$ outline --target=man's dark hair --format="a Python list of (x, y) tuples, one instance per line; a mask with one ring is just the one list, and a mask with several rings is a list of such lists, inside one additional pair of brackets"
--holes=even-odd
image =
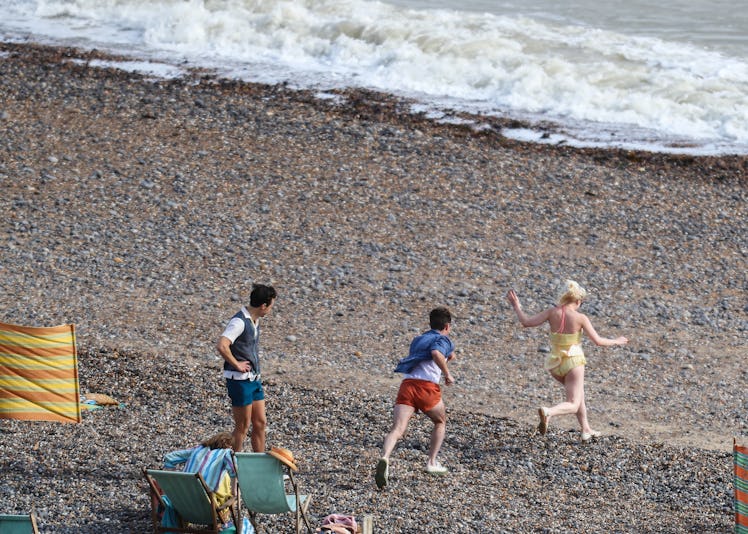
[(263, 304), (270, 305), (277, 296), (276, 290), (271, 286), (259, 284), (253, 284), (250, 296), (250, 306), (256, 308), (262, 306)]
[(431, 329), (440, 331), (444, 329), (449, 324), (452, 322), (452, 317), (450, 311), (445, 307), (437, 307), (430, 312), (429, 319)]

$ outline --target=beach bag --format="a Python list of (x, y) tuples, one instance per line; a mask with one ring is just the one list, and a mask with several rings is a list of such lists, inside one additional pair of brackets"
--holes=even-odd
[(322, 533), (349, 534), (356, 534), (359, 532), (355, 518), (351, 515), (331, 514), (323, 518), (321, 530)]

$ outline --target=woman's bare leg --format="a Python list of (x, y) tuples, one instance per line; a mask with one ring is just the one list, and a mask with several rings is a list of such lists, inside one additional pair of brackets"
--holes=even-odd
[(569, 371), (568, 374), (561, 378), (553, 376), (563, 384), (566, 392), (566, 401), (549, 408), (547, 410), (549, 418), (557, 415), (576, 414), (583, 432), (589, 432), (590, 428), (587, 421), (586, 408), (584, 401), (584, 366), (579, 366)]
[(584, 390), (582, 389), (582, 395), (580, 404), (578, 410), (576, 414), (582, 433), (591, 433), (592, 431), (587, 418), (587, 410), (586, 406)]

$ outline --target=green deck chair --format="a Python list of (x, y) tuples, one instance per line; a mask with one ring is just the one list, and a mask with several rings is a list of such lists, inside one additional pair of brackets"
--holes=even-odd
[[(293, 476), (292, 471), (283, 465), (279, 460), (267, 453), (235, 453), (234, 458), (241, 501), (248, 510), (253, 527), (257, 530), (256, 514), (279, 514), (291, 512), (295, 513), (296, 534), (300, 534), (302, 527), (302, 518), (310, 534), (312, 530), (307, 514), (308, 507), (312, 496), (298, 494), (298, 485)], [(284, 476), (286, 474), (293, 490), (292, 494), (286, 494)]]
[(14, 515), (0, 514), (0, 533), (5, 534), (39, 534), (37, 526), (34, 511), (27, 515)]
[[(218, 534), (223, 526), (219, 516), (223, 510), (228, 509), (232, 519), (236, 525), (237, 516), (234, 506), (237, 502), (237, 497), (232, 497), (221, 506), (217, 506), (214, 494), (208, 487), (200, 474), (177, 471), (146, 469), (144, 473), (149, 484), (153, 505), (151, 514), (155, 533), (161, 533), (166, 532)], [(155, 505), (156, 500), (164, 507), (163, 495), (167, 496), (179, 519), (180, 527), (166, 527), (161, 525)]]

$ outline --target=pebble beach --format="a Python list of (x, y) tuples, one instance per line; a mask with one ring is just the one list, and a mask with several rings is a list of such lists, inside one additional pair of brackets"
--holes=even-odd
[[(442, 124), (410, 112), (409, 102), (369, 91), (338, 91), (331, 95), (221, 79), (207, 71), (167, 80), (89, 64), (94, 60), (127, 60), (79, 50), (0, 42), (0, 238), (0, 322), (34, 326), (76, 324), (81, 391), (112, 395), (121, 405), (84, 412), (81, 425), (0, 420), (0, 493), (4, 514), (37, 510), (41, 533), (151, 532), (144, 467), (159, 466), (164, 453), (189, 446), (233, 425), (214, 345), (228, 319), (246, 302), (252, 282), (274, 284), (280, 296), (262, 326), (262, 356), (269, 422), (268, 445), (288, 447), (298, 459), (300, 487), (314, 496), (310, 511), (316, 524), (329, 513), (372, 514), (375, 532), (730, 532), (732, 528), (732, 442), (748, 435), (745, 356), (748, 321), (747, 156), (697, 157), (526, 144), (501, 137), (501, 127), (517, 125), (499, 118), (480, 119), (481, 126)], [(426, 329), (429, 309), (448, 305), (455, 315), (455, 385), (443, 389), (449, 417), (441, 460), (451, 471), (443, 478), (424, 473), (430, 422), (417, 417), (392, 457), (390, 484), (379, 492), (372, 476), (400, 378), (391, 371), (413, 337)], [(601, 335), (629, 337), (626, 347), (599, 348), (587, 341), (586, 396), (591, 425), (603, 436), (581, 445), (573, 417), (553, 419), (548, 435), (536, 435), (537, 407), (562, 401), (562, 389), (541, 369), (548, 341), (546, 329), (521, 329), (503, 295), (514, 287), (528, 313), (553, 305), (560, 280), (577, 279), (591, 294), (583, 308)], [(291, 532), (291, 515), (259, 518), (267, 533)]]

